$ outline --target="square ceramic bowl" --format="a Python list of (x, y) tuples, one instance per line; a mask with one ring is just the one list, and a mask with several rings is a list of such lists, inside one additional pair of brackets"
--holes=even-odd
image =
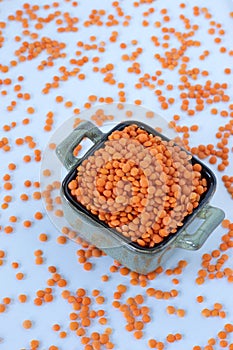
[[(63, 181), (60, 192), (61, 196), (64, 214), (69, 223), (80, 235), (85, 240), (101, 249), (107, 254), (111, 256), (127, 267), (142, 274), (146, 274), (154, 270), (164, 262), (168, 257), (174, 248), (181, 248), (189, 250), (196, 250), (200, 248), (209, 236), (224, 218), (224, 213), (221, 209), (208, 205), (215, 191), (216, 187), (216, 179), (212, 171), (196, 158), (192, 156), (191, 160), (192, 164), (200, 164), (202, 167), (201, 176), (207, 180), (207, 190), (202, 194), (198, 205), (193, 212), (185, 217), (180, 228), (178, 228), (175, 234), (169, 235), (160, 243), (152, 248), (142, 247), (125, 237), (115, 229), (110, 227), (104, 222), (99, 220), (98, 216), (93, 214), (89, 211), (71, 195), (68, 185), (77, 175), (77, 170), (78, 166), (98, 149), (104, 147), (104, 144), (110, 134), (116, 130), (122, 130), (128, 125), (135, 124), (142, 129), (155, 136), (159, 136), (164, 140), (169, 141), (170, 140), (146, 124), (136, 121), (126, 121), (118, 124), (107, 133), (103, 133), (95, 125), (88, 121), (80, 123), (78, 127), (64, 140), (57, 146), (56, 151), (57, 156), (69, 172)], [(85, 137), (89, 138), (94, 144), (81, 159), (73, 156), (73, 150)], [(191, 234), (186, 233), (189, 226), (194, 220), (198, 220), (202, 222), (195, 232)]]

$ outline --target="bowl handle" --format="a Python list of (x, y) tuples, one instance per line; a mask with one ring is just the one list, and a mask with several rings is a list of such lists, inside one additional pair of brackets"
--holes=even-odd
[(57, 146), (56, 150), (56, 154), (59, 159), (65, 167), (68, 171), (69, 170), (77, 163), (79, 159), (73, 155), (73, 151), (76, 146), (82, 141), (84, 137), (88, 137), (89, 139), (95, 143), (97, 143), (103, 137), (103, 133), (92, 123), (88, 121), (83, 121), (85, 122), (82, 122)]
[(191, 250), (198, 250), (204, 243), (212, 232), (221, 222), (224, 219), (225, 215), (221, 209), (207, 205), (200, 212), (197, 216), (197, 218), (204, 220), (204, 221), (194, 234), (188, 234), (186, 230), (179, 236), (175, 242), (175, 247)]

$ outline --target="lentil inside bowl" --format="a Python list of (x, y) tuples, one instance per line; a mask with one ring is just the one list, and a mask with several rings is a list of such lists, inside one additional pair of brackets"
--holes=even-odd
[(130, 121), (119, 124), (103, 137), (103, 139), (90, 149), (83, 159), (79, 160), (74, 168), (64, 180), (63, 185), (65, 196), (74, 206), (105, 227), (109, 228), (113, 233), (118, 235), (130, 244), (143, 249), (153, 249), (164, 244), (177, 234), (180, 228), (185, 226), (187, 221), (191, 220), (195, 212), (200, 209), (209, 199), (215, 188), (215, 179), (212, 173), (200, 162), (179, 146), (153, 129), (142, 123)]

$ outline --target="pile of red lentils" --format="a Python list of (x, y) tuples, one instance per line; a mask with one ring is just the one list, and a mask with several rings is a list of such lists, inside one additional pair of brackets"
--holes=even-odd
[[(233, 181), (232, 137), (233, 133), (232, 72), (232, 28), (233, 8), (230, 3), (223, 1), (170, 2), (166, 0), (138, 0), (131, 2), (100, 0), (94, 2), (68, 0), (52, 2), (11, 2), (0, 0), (0, 103), (1, 107), (0, 130), (1, 187), (0, 196), (0, 349), (49, 350), (155, 349), (206, 350), (233, 349), (232, 285), (233, 281), (233, 219), (232, 215)], [(51, 212), (60, 220), (64, 219), (59, 191), (62, 178), (52, 179), (54, 169), (43, 169), (43, 175), (50, 182), (46, 189), (42, 188), (39, 174), (46, 144), (53, 153), (57, 145), (49, 140), (56, 128), (73, 115), (73, 128), (82, 121), (82, 111), (90, 111), (90, 120), (101, 128), (110, 122), (120, 122), (112, 111), (105, 112), (104, 106), (114, 104), (124, 113), (126, 121), (134, 118), (132, 111), (125, 107), (124, 103), (151, 108), (142, 121), (153, 127), (158, 127), (154, 110), (166, 117), (169, 127), (179, 135), (185, 148), (215, 171), (219, 183), (212, 203), (226, 211), (226, 218), (198, 252), (176, 251), (169, 261), (146, 275), (129, 270), (94, 246), (82, 240), (69, 225), (61, 225), (59, 233), (49, 218)], [(169, 164), (169, 145), (153, 143), (155, 139), (135, 128), (139, 148), (151, 141), (142, 151), (147, 153), (139, 167), (135, 158), (122, 157), (103, 163), (103, 154), (107, 149), (116, 152), (117, 139), (124, 141), (121, 132), (113, 133), (104, 149), (98, 151), (99, 171), (95, 180), (98, 189), (90, 204), (83, 195), (84, 205), (102, 220), (142, 246), (153, 246), (173, 232), (184, 217), (169, 218), (166, 210), (150, 214), (150, 192), (154, 191), (148, 182), (155, 180), (150, 172), (150, 152), (166, 147), (166, 160)], [(190, 172), (196, 176), (194, 186), (187, 186), (186, 198), (193, 197), (183, 208), (188, 214), (198, 205), (200, 194), (207, 189), (205, 181), (199, 177), (201, 169), (194, 166), (183, 178), (190, 182)], [(169, 196), (163, 200), (175, 210), (180, 204), (175, 195), (178, 190), (170, 173)], [(190, 164), (177, 148), (179, 165)], [(111, 176), (120, 183), (122, 174), (126, 174), (125, 183), (115, 186)], [(74, 155), (79, 156), (82, 146), (74, 148)], [(117, 206), (111, 209), (113, 191)], [(140, 230), (140, 237), (135, 236), (136, 227)], [(90, 110), (98, 105), (98, 109), (94, 114)], [(161, 192), (155, 199), (161, 199)]]
[(85, 159), (77, 169), (77, 176), (67, 185), (71, 193), (79, 203), (83, 205), (93, 214), (126, 237), (142, 247), (153, 247), (161, 242), (167, 237), (177, 232), (178, 227), (182, 227), (184, 218), (192, 213), (198, 205), (202, 195), (207, 189), (207, 180), (201, 176), (202, 166), (197, 163), (192, 165), (190, 155), (172, 141), (163, 140), (161, 136), (150, 134), (135, 124), (131, 124), (122, 130), (117, 130), (108, 136), (108, 141), (92, 155)]

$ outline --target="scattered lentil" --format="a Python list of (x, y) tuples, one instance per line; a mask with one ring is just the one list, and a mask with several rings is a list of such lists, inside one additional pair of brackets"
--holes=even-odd
[[(82, 23), (84, 30), (96, 26), (114, 29), (104, 41), (100, 41), (96, 33), (90, 35), (86, 42), (77, 42), (78, 50), (69, 62), (71, 66), (61, 66), (51, 82), (45, 83), (42, 94), (49, 94), (52, 89), (56, 89), (73, 77), (77, 77), (79, 85), (89, 78), (82, 70), (84, 65), (92, 61), (93, 73), (102, 75), (103, 82), (119, 88), (118, 97), (120, 103), (126, 102), (127, 97), (126, 84), (117, 81), (114, 64), (110, 62), (103, 67), (99, 66), (103, 56), (108, 50), (107, 45), (117, 45), (125, 52), (121, 57), (123, 65), (128, 63), (127, 72), (137, 77), (135, 84), (136, 90), (147, 89), (153, 92), (161, 109), (166, 110), (175, 102), (179, 105), (182, 113), (174, 116), (170, 126), (182, 135), (185, 147), (201, 159), (207, 159), (216, 171), (225, 171), (230, 164), (230, 154), (232, 150), (229, 146), (233, 130), (232, 119), (233, 115), (227, 83), (206, 80), (210, 72), (197, 67), (190, 67), (189, 48), (200, 48), (199, 57), (201, 63), (211, 55), (211, 51), (202, 49), (203, 43), (195, 39), (195, 34), (199, 29), (199, 25), (195, 23), (195, 18), (201, 16), (206, 20), (206, 31), (222, 55), (227, 54), (232, 57), (233, 51), (223, 46), (225, 31), (222, 24), (217, 22), (207, 8), (193, 5), (193, 18), (188, 18), (183, 14), (190, 5), (183, 3), (178, 4), (182, 12), (178, 20), (184, 24), (184, 29), (169, 27), (172, 20), (169, 9), (163, 8), (157, 12), (156, 22), (152, 23), (152, 15), (155, 11), (153, 0), (141, 0), (131, 3), (136, 12), (144, 31), (152, 25), (159, 35), (153, 32), (151, 39), (153, 45), (164, 49), (161, 54), (155, 53), (154, 58), (162, 68), (150, 74), (144, 71), (139, 59), (141, 54), (146, 52), (136, 39), (120, 41), (120, 31), (115, 30), (117, 26), (128, 27), (131, 23), (131, 16), (124, 12), (123, 5), (116, 1), (111, 4), (115, 14), (110, 14), (104, 9), (93, 9), (90, 14)], [(54, 60), (66, 58), (66, 44), (42, 35), (47, 24), (55, 25), (58, 35), (78, 31), (81, 25), (80, 18), (72, 17), (69, 12), (63, 12), (58, 1), (47, 5), (36, 5), (25, 3), (15, 13), (8, 16), (7, 21), (0, 21), (0, 47), (4, 47), (8, 27), (13, 20), (22, 28), (13, 40), (18, 45), (13, 57), (9, 57), (9, 63), (0, 62), (0, 71), (3, 76), (0, 80), (2, 99), (10, 97), (10, 88), (14, 96), (6, 106), (7, 113), (14, 115), (18, 106), (18, 99), (22, 103), (32, 99), (32, 92), (24, 92), (25, 76), (8, 77), (8, 73), (18, 65), (37, 59), (42, 51), (44, 58), (36, 64), (40, 74), (54, 66)], [(233, 271), (231, 266), (226, 266), (228, 255), (223, 253), (232, 249), (233, 225), (229, 220), (225, 220), (222, 227), (228, 231), (222, 236), (220, 245), (203, 257), (196, 281), (197, 288), (208, 280), (225, 278), (229, 283), (233, 283)], [(217, 145), (200, 145), (196, 147), (189, 146), (190, 133), (198, 131), (198, 125), (184, 126), (178, 125), (184, 116), (193, 117), (212, 105), (209, 113), (215, 118), (226, 118), (227, 122), (216, 133)], [(140, 306), (144, 301), (144, 294), (136, 296), (127, 303), (120, 303), (126, 292), (126, 286), (119, 284), (114, 295), (118, 299), (113, 301), (115, 307), (123, 312), (130, 311), (124, 315), (126, 319), (136, 321), (127, 325), (127, 329), (133, 332), (135, 339), (142, 339), (144, 323), (151, 321), (146, 306)], [(0, 149), (5, 152), (13, 151), (15, 146), (27, 147), (34, 150), (34, 155), (22, 155), (24, 163), (41, 161), (41, 151), (35, 149), (36, 145), (31, 136), (17, 137), (11, 145), (11, 139), (20, 123), (11, 120), (2, 126), (4, 134), (9, 133), (9, 139), (5, 136), (0, 139)], [(92, 333), (92, 338), (84, 335), (92, 322), (85, 316), (82, 320), (84, 329), (75, 321), (70, 323), (70, 329), (80, 336), (85, 350), (98, 350), (104, 343), (107, 349), (112, 349), (114, 345), (105, 334)], [(131, 286), (137, 285), (143, 287), (164, 272), (158, 270), (145, 276), (139, 275), (115, 263), (110, 269), (111, 273), (120, 272), (121, 278), (130, 279)], [(209, 339), (205, 349), (212, 349), (218, 340), (217, 347), (233, 349), (227, 337), (233, 330), (233, 324), (226, 324), (214, 338)], [(80, 289), (77, 296), (68, 291), (63, 290), (61, 294), (78, 313), (72, 312), (71, 319), (79, 319), (78, 311), (89, 301), (83, 297), (87, 292)], [(91, 270), (93, 264), (87, 260), (104, 255), (100, 250), (84, 245), (82, 250), (84, 254), (78, 257), (86, 270)], [(175, 89), (172, 83), (167, 82), (163, 73), (167, 70), (175, 70), (179, 71), (180, 83), (177, 88), (180, 92), (180, 98), (169, 97), (169, 92)], [(149, 287), (146, 291), (147, 296), (165, 300), (178, 295), (177, 291), (162, 291)], [(52, 288), (38, 291), (34, 302), (37, 306), (53, 301)], [(111, 96), (101, 97), (92, 93), (83, 104), (87, 110), (96, 102), (111, 103), (115, 100)], [(212, 309), (203, 308), (202, 314), (207, 317), (213, 316), (226, 317), (221, 303), (215, 302)], [(51, 266), (49, 271), (55, 276), (47, 281), (55, 287), (66, 287), (66, 280), (56, 273), (56, 268)], [(25, 109), (32, 119), (22, 117), (20, 127), (28, 128), (34, 117), (36, 108), (27, 105)], [(228, 194), (233, 198), (233, 177), (224, 173), (222, 180)], [(98, 316), (101, 324), (105, 324), (107, 320), (103, 311), (98, 313), (93, 310), (82, 309), (83, 315), (89, 311), (90, 320)], [(96, 113), (91, 119), (100, 127), (105, 121), (112, 120), (113, 116)], [(52, 131), (54, 112), (48, 111), (43, 129), (46, 132)], [(15, 190), (16, 183), (12, 183), (7, 173), (4, 177), (3, 191)], [(181, 275), (184, 267), (179, 265), (165, 272), (166, 279), (173, 275)], [(65, 97), (58, 95), (54, 100), (63, 107), (72, 108), (73, 102), (65, 101)], [(151, 338), (147, 343), (150, 348), (164, 349), (164, 343)], [(10, 210), (13, 197), (8, 195), (3, 198), (2, 209)], [(0, 306), (0, 313), (5, 312), (12, 299), (6, 296)], [(177, 309), (170, 305), (166, 309), (169, 315), (177, 312), (181, 317), (185, 313), (183, 309)], [(166, 341), (171, 343), (182, 338), (181, 334), (167, 334)], [(97, 304), (104, 304), (104, 297), (100, 295), (100, 291), (92, 290)], [(0, 229), (7, 233), (14, 233), (14, 227), (5, 223)], [(32, 196), (24, 193), (19, 197), (27, 206)], [(7, 252), (0, 250), (0, 266), (8, 258)], [(11, 215), (8, 222), (18, 224), (21, 216)], [(170, 40), (175, 35), (178, 44), (177, 48), (170, 48)], [(39, 340), (31, 340), (30, 347), (34, 350), (40, 346)], [(223, 64), (222, 69), (226, 77), (231, 74), (231, 68)], [(18, 169), (18, 164), (8, 163), (8, 170), (12, 172)], [(36, 255), (36, 262), (43, 262), (42, 253), (38, 248)], [(18, 299), (22, 304), (28, 300), (26, 294), (19, 294)], [(32, 194), (33, 200), (41, 200), (41, 193), (37, 191)], [(42, 233), (38, 236), (41, 243), (47, 241), (47, 234)], [(79, 7), (79, 2), (66, 0), (68, 6)], [(31, 320), (25, 320), (22, 325), (29, 330), (32, 324)], [(32, 221), (23, 219), (23, 226), (30, 229)], [(103, 193), (105, 198), (109, 198), (111, 188), (106, 188)], [(66, 236), (74, 239), (77, 235), (69, 229)], [(35, 220), (43, 219), (43, 213), (35, 212)], [(147, 316), (141, 321), (135, 320), (146, 311)], [(195, 300), (199, 303), (203, 303), (204, 299), (200, 294)], [(79, 114), (81, 110), (74, 105), (73, 114)], [(142, 102), (142, 98), (137, 98), (133, 101), (139, 106)], [(148, 112), (146, 118), (155, 118), (154, 112)], [(24, 185), (28, 188), (32, 186), (31, 181), (25, 180)], [(130, 175), (137, 176), (134, 163)], [(61, 331), (58, 336), (65, 339), (67, 332)], [(20, 280), (25, 276), (20, 272), (15, 277)], [(57, 242), (63, 244), (67, 240), (59, 237)], [(10, 265), (17, 270), (19, 263), (14, 262)], [(57, 346), (51, 345), (48, 350), (58, 350)], [(108, 281), (108, 275), (102, 275), (102, 281)], [(52, 142), (49, 149), (54, 150), (57, 146)], [(171, 280), (174, 284), (180, 283), (176, 277)], [(204, 347), (196, 345), (192, 350), (199, 350)], [(126, 117), (132, 117), (131, 111), (126, 111)], [(62, 211), (56, 211), (57, 217), (62, 216)], [(205, 83), (199, 83), (199, 78), (205, 78)], [(220, 102), (224, 103), (226, 107), (221, 110)], [(80, 146), (73, 153), (77, 157)], [(116, 224), (117, 218), (111, 218), (111, 222)], [(89, 52), (95, 52), (93, 56), (89, 56)], [(76, 126), (81, 121), (77, 117)], [(39, 187), (39, 183), (35, 183), (33, 187)], [(49, 172), (45, 172), (45, 176), (50, 176)], [(143, 245), (145, 240), (137, 242)], [(233, 18), (233, 11), (228, 15)]]

